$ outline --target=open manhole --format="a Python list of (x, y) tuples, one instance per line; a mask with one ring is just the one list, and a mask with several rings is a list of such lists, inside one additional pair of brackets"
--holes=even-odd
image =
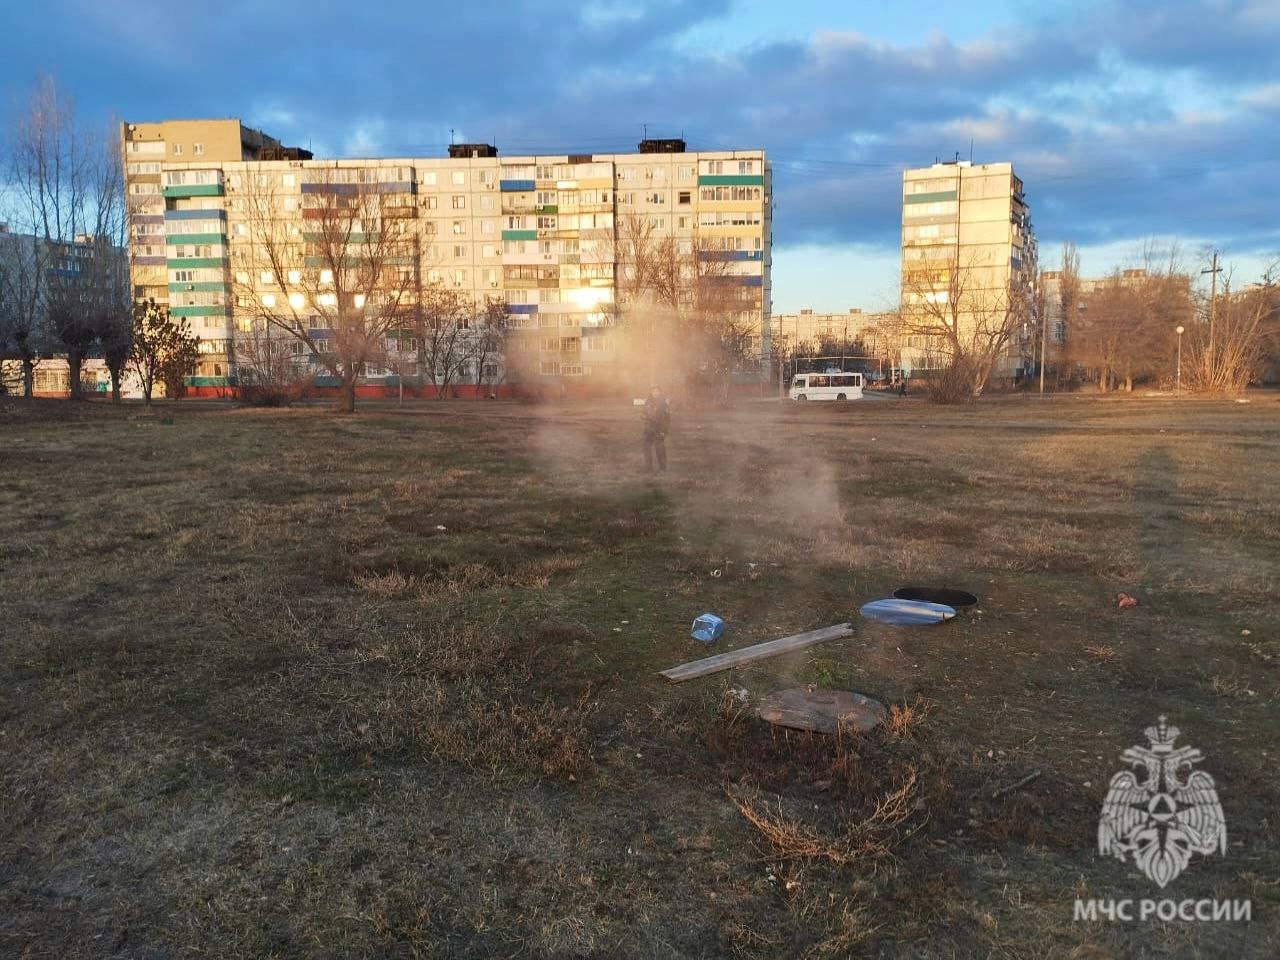
[(957, 609), (964, 608), (976, 605), (979, 597), (966, 591), (944, 587), (904, 586), (894, 591), (893, 596), (900, 600), (921, 601), (948, 606)]
[(841, 728), (866, 732), (885, 720), (886, 710), (882, 704), (860, 694), (849, 691), (826, 690), (805, 687), (781, 690), (764, 696), (755, 710), (760, 718), (773, 725), (832, 734)]
[(859, 611), (862, 617), (877, 622), (895, 626), (922, 626), (940, 623), (952, 619), (956, 614), (956, 610), (948, 605), (916, 600), (905, 600), (904, 599), (880, 599), (864, 604)]

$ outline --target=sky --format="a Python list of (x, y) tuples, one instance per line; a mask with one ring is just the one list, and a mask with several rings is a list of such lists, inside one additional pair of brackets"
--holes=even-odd
[(84, 117), (146, 120), (232, 116), (322, 156), (441, 156), (451, 138), (497, 143), (501, 155), (630, 151), (642, 136), (684, 136), (690, 149), (765, 148), (774, 170), (773, 311), (887, 308), (897, 298), (901, 171), (959, 155), (979, 163), (1010, 161), (1024, 182), (1044, 267), (1058, 261), (1064, 241), (1075, 242), (1089, 276), (1134, 264), (1145, 243), (1178, 244), (1187, 269), (1196, 273), (1209, 245), (1221, 250), (1238, 283), (1252, 281), (1280, 254), (1280, 0), (1105, 0), (937, 4), (900, 0), (835, 3), (812, 0), (480, 1), (444, 4), (421, 0), (226, 0), (216, 3), (145, 0), (0, 0), (7, 41), (0, 63), (0, 92), (14, 112), (41, 71), (53, 75)]

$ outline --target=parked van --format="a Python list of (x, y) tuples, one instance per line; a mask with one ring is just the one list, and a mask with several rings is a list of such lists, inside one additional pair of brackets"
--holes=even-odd
[(850, 400), (861, 399), (863, 395), (863, 378), (861, 373), (834, 373), (816, 374), (810, 373), (797, 375), (793, 378), (789, 395), (792, 400), (802, 401), (815, 400)]

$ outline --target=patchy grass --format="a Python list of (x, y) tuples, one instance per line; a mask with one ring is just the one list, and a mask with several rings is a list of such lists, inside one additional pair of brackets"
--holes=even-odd
[[(1253, 404), (995, 400), (952, 411), (890, 401), (817, 408), (748, 404), (730, 413), (677, 412), (670, 475), (643, 478), (634, 410), (617, 406), (426, 403), (339, 418), (319, 409), (240, 411), (196, 403), (162, 407), (171, 425), (131, 407), (6, 401), (0, 416), (0, 955), (41, 957), (982, 956), (1112, 957), (1270, 955), (1280, 936), (1280, 847), (1275, 842), (1280, 631), (1274, 463), (1280, 462), (1280, 404), (1261, 395)], [(1178, 724), (1217, 781), (1229, 826), (1228, 855), (1194, 859), (1172, 896), (1254, 898), (1252, 925), (1073, 923), (1074, 898), (1159, 896), (1153, 885), (1095, 852), (1097, 812), (1120, 755), (1161, 712)], [(756, 695), (806, 682), (861, 691), (888, 705), (889, 723), (869, 735), (823, 736), (764, 727), (750, 711)], [(656, 671), (699, 655), (687, 624), (705, 610), (726, 617), (728, 648), (851, 619), (856, 636), (673, 688)], [(968, 588), (982, 599), (947, 625), (913, 632), (858, 621), (856, 607), (909, 581)], [(1138, 607), (1116, 608), (1119, 590), (1139, 598)]]

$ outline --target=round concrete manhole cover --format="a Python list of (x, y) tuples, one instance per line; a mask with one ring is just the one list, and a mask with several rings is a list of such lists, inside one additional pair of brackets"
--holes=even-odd
[(889, 625), (904, 626), (930, 625), (952, 619), (957, 613), (953, 607), (941, 604), (922, 601), (895, 599), (878, 599), (863, 605), (860, 609), (861, 617)]
[(964, 608), (976, 605), (978, 601), (978, 597), (970, 592), (946, 587), (904, 586), (894, 591), (894, 598), (904, 600), (921, 601), (949, 606), (956, 609)]
[(770, 724), (791, 728), (827, 733), (833, 733), (842, 728), (866, 732), (880, 724), (886, 717), (885, 707), (878, 702), (855, 692), (847, 691), (815, 689), (804, 687), (781, 690), (764, 696), (756, 707), (756, 715)]

